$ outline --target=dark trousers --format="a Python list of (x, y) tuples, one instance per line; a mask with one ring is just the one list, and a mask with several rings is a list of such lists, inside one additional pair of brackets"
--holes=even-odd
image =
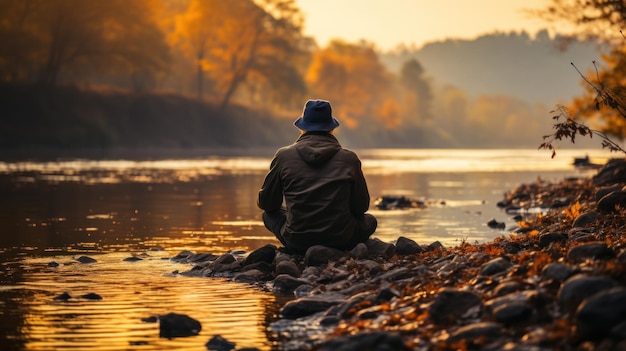
[[(286, 221), (286, 210), (283, 208), (277, 211), (267, 212), (268, 211), (263, 212), (262, 217), (264, 223), (267, 229), (272, 232), (285, 248), (291, 251), (299, 251), (294, 249), (293, 246), (289, 244), (281, 234), (281, 230)], [(367, 241), (369, 238), (375, 231), (377, 227), (377, 221), (375, 217), (369, 214), (364, 214), (364, 215), (356, 218), (357, 222), (357, 228), (347, 247), (343, 247), (338, 249), (351, 249), (359, 243)]]

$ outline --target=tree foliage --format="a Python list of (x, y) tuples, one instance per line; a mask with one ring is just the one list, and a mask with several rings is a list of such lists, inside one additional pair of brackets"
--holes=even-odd
[(285, 95), (294, 94), (304, 95), (304, 84), (298, 69), (298, 64), (302, 63), (306, 41), (301, 33), (301, 16), (293, 0), (265, 0), (260, 5), (251, 0), (233, 0), (228, 2), (220, 0), (191, 0), (185, 13), (181, 15), (177, 21), (175, 41), (186, 53), (196, 67), (197, 92), (199, 96), (203, 96), (205, 75), (212, 82), (213, 94), (219, 98), (221, 107), (225, 108), (239, 88), (245, 84), (272, 87)]
[[(624, 41), (625, 37), (616, 35), (626, 24), (626, 2), (610, 0), (552, 0), (550, 5), (538, 15), (547, 20), (565, 21), (575, 26), (575, 34), (581, 38), (588, 39), (592, 38), (611, 44), (612, 50), (601, 57), (605, 64), (600, 68), (594, 60), (592, 69), (583, 74), (573, 62), (572, 65), (581, 76), (585, 92), (582, 96), (575, 98), (569, 106), (560, 106), (556, 109), (558, 113), (552, 118), (556, 121), (554, 125), (555, 133), (544, 136), (544, 142), (539, 147), (552, 150), (555, 155), (552, 143), (557, 140), (568, 139), (573, 143), (576, 135), (589, 136), (598, 135), (602, 140), (602, 147), (614, 151), (623, 151), (616, 143), (609, 139), (610, 135), (622, 139), (626, 136), (626, 65)], [(595, 130), (585, 125), (585, 120), (596, 125)]]
[(122, 0), (98, 1), (64, 0), (26, 0), (20, 1), (0, 0), (0, 41), (5, 44), (0, 46), (0, 77), (7, 81), (36, 81), (48, 85), (55, 85), (63, 78), (70, 80), (73, 75), (83, 77), (103, 72), (126, 71), (129, 76), (143, 69), (153, 73), (166, 70), (169, 52), (162, 33), (156, 23), (150, 6), (151, 0), (141, 0), (127, 1)]

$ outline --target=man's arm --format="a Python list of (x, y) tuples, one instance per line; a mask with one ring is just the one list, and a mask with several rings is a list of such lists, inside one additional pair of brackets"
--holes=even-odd
[(355, 169), (355, 177), (354, 177), (350, 201), (351, 211), (354, 215), (361, 215), (366, 212), (369, 208), (370, 201), (370, 197), (367, 186), (365, 178), (361, 168), (361, 162), (357, 159)]
[(262, 187), (258, 195), (257, 206), (266, 211), (274, 211), (280, 209), (283, 201), (283, 194), (277, 158), (275, 155), (271, 163), (269, 172), (266, 176)]

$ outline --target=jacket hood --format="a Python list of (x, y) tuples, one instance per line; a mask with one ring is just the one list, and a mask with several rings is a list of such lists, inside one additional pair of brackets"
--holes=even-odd
[(332, 158), (341, 148), (341, 146), (336, 138), (332, 134), (312, 132), (307, 132), (298, 138), (295, 144), (295, 148), (300, 156), (306, 163), (315, 165), (316, 164), (323, 164)]

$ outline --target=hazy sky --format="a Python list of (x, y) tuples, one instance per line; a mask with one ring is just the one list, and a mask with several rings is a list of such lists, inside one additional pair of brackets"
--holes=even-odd
[(325, 46), (330, 38), (342, 38), (354, 43), (362, 38), (374, 42), (379, 49), (391, 49), (402, 43), (421, 46), (426, 42), (451, 38), (461, 38), (466, 39), (496, 31), (526, 30), (533, 35), (538, 29), (546, 27), (544, 23), (523, 13), (524, 9), (541, 9), (546, 7), (550, 0), (357, 0), (296, 0), (306, 17), (305, 33), (316, 38), (319, 45)]

